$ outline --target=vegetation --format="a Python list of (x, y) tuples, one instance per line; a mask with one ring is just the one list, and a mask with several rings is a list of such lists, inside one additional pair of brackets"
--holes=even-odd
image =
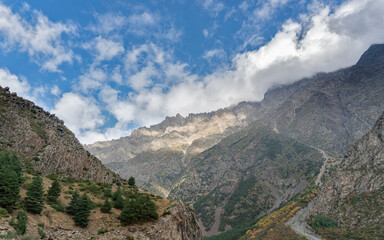
[(72, 194), (71, 200), (69, 204), (66, 208), (66, 213), (68, 213), (70, 215), (75, 215), (77, 208), (78, 210), (78, 205), (80, 200), (80, 196), (78, 192), (79, 191), (74, 191)]
[(123, 201), (122, 193), (120, 187), (116, 190), (116, 191), (113, 196), (113, 207), (117, 209), (123, 209), (124, 207), (124, 199)]
[(311, 226), (314, 228), (333, 229), (338, 227), (336, 223), (332, 220), (326, 216), (322, 215), (317, 215), (312, 218)]
[(26, 225), (28, 220), (27, 215), (28, 214), (24, 211), (22, 210), (18, 212), (17, 217), (17, 221), (15, 224), (14, 219), (11, 220), (10, 225), (14, 227), (18, 235), (19, 234), (25, 234), (27, 226)]
[(56, 178), (52, 183), (52, 184), (47, 193), (47, 199), (48, 203), (52, 204), (56, 204), (57, 202), (57, 200), (61, 193), (61, 189), (59, 181)]
[(112, 203), (107, 199), (109, 198), (107, 198), (102, 206), (100, 210), (102, 211), (100, 212), (106, 213), (110, 213), (112, 208)]
[(23, 181), (21, 164), (16, 156), (17, 155), (6, 153), (0, 152), (0, 207), (7, 209), (10, 213), (20, 197), (19, 194), (20, 189), (20, 185)]
[(42, 211), (44, 206), (43, 193), (43, 184), (42, 179), (40, 176), (36, 176), (28, 187), (25, 200), (24, 201), (24, 205), (27, 211), (34, 214), (40, 214)]
[(125, 226), (131, 224), (135, 222), (140, 221), (154, 220), (158, 218), (158, 215), (156, 211), (156, 206), (154, 202), (152, 201), (148, 195), (145, 195), (137, 194), (135, 198), (128, 201), (123, 210), (119, 218), (121, 222), (122, 225)]
[(128, 181), (128, 185), (130, 186), (134, 186), (135, 184), (135, 178), (131, 176)]
[(88, 194), (84, 193), (77, 203), (77, 206), (76, 211), (73, 217), (73, 219), (75, 223), (76, 226), (79, 226), (83, 228), (88, 226), (89, 219), (90, 213), (91, 208), (92, 208), (90, 200), (87, 195)]

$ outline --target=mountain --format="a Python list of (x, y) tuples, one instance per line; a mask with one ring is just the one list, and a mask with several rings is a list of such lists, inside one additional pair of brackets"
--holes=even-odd
[[(344, 229), (348, 234), (365, 239), (383, 239), (384, 235), (384, 229), (383, 227), (384, 217), (383, 213), (384, 209), (384, 112), (377, 121), (372, 129), (349, 148), (342, 161), (322, 187), (320, 192), (310, 205), (310, 217), (318, 215), (325, 215), (337, 223), (338, 227)], [(329, 230), (327, 231), (319, 231), (326, 236), (330, 234), (335, 234), (334, 231)]]
[(166, 197), (176, 181), (180, 176), (192, 157), (215, 145), (223, 138), (243, 128), (249, 124), (247, 116), (254, 108), (253, 104), (246, 104), (237, 106), (235, 110), (225, 109), (219, 110), (215, 112), (198, 114), (191, 114), (185, 118), (180, 115), (173, 117), (168, 117), (161, 123), (148, 128), (144, 127), (133, 131), (131, 135), (119, 139), (106, 142), (97, 142), (91, 145), (85, 145), (86, 149), (103, 161), (106, 166), (118, 173), (124, 177), (134, 176), (139, 186), (145, 186), (150, 190), (160, 194)]
[(120, 176), (108, 169), (95, 157), (85, 150), (75, 136), (69, 129), (65, 127), (64, 122), (36, 105), (32, 102), (19, 97), (14, 93), (9, 92), (9, 89), (0, 87), (0, 151), (6, 151), (15, 152), (22, 161), (27, 169), (40, 171), (44, 174), (56, 174), (62, 177), (70, 177), (76, 179), (86, 179), (95, 182), (104, 182), (108, 183), (125, 181)]
[(194, 202), (196, 212), (206, 230), (205, 236), (213, 235), (236, 226), (244, 222), (255, 219), (278, 207), (281, 203), (289, 200), (308, 186), (310, 181), (316, 176), (323, 162), (323, 156), (319, 151), (292, 139), (281, 135), (268, 128), (261, 126), (252, 126), (225, 138), (218, 144), (192, 159), (191, 164), (186, 170), (178, 185), (170, 194), (170, 198), (182, 198)]
[[(107, 142), (99, 142), (85, 147), (97, 156), (113, 170), (125, 176), (131, 175), (139, 179), (137, 183), (165, 196), (180, 197), (194, 202), (207, 231), (211, 228), (223, 230), (232, 227), (230, 219), (234, 219), (242, 214), (248, 208), (237, 205), (235, 201), (229, 207), (230, 196), (236, 191), (243, 191), (248, 195), (243, 198), (246, 203), (252, 194), (261, 194), (267, 199), (260, 209), (252, 211), (251, 216), (264, 213), (275, 207), (273, 195), (280, 191), (285, 191), (288, 187), (278, 182), (290, 181), (291, 176), (265, 181), (267, 174), (277, 174), (267, 167), (274, 162), (274, 168), (285, 168), (285, 162), (280, 159), (276, 162), (270, 159), (263, 164), (254, 164), (265, 160), (258, 156), (254, 152), (271, 150), (269, 145), (264, 149), (259, 149), (259, 145), (249, 145), (252, 141), (256, 141), (261, 133), (283, 144), (283, 149), (292, 149), (291, 141), (301, 144), (315, 156), (314, 148), (336, 154), (343, 154), (347, 148), (369, 130), (384, 109), (384, 45), (372, 45), (354, 66), (329, 73), (320, 73), (310, 78), (305, 78), (291, 85), (277, 86), (267, 92), (261, 102), (245, 102), (212, 113), (192, 114), (185, 118), (179, 115), (175, 117), (168, 117), (160, 124), (132, 132), (130, 136)], [(320, 169), (319, 156), (309, 159), (315, 172)], [(235, 164), (238, 158), (240, 154), (242, 163), (251, 168), (248, 172), (239, 164)], [(301, 172), (298, 176), (308, 181), (313, 172), (306, 174)], [(245, 145), (234, 150), (229, 146), (237, 146), (237, 140)], [(287, 158), (293, 152), (285, 151), (278, 154)], [(239, 186), (249, 185), (254, 187), (238, 189)], [(218, 227), (218, 220), (222, 215), (224, 219)], [(291, 198), (290, 194), (283, 195), (285, 200)], [(294, 170), (301, 169), (297, 161)], [(205, 160), (212, 167), (204, 166)], [(291, 187), (295, 188), (296, 181)], [(302, 154), (299, 159), (304, 160)]]

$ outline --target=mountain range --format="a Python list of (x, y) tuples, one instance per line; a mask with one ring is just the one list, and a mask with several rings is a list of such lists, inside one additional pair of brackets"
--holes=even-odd
[(290, 199), (306, 187), (314, 176), (319, 172), (326, 155), (337, 157), (344, 154), (347, 148), (369, 130), (384, 109), (384, 45), (378, 44), (370, 47), (353, 66), (330, 73), (319, 73), (312, 77), (303, 79), (290, 85), (276, 86), (267, 92), (261, 102), (246, 102), (210, 113), (192, 114), (186, 117), (180, 115), (166, 118), (161, 124), (134, 130), (130, 136), (111, 141), (95, 143), (84, 147), (96, 156), (108, 167), (124, 177), (135, 176), (139, 185), (166, 197), (181, 198), (193, 202), (207, 236), (235, 227), (239, 221), (246, 221), (268, 212)]

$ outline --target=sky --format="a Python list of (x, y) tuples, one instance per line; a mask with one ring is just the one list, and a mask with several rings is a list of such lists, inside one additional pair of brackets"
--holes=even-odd
[(204, 0), (168, 0), (138, 1), (112, 0), (108, 1), (40, 0), (30, 1), (0, 0), (0, 87), (9, 86), (11, 91), (34, 102), (64, 120), (67, 127), (85, 144), (128, 136), (133, 129), (158, 123), (168, 116), (212, 111), (234, 105), (242, 101), (261, 101), (267, 90), (280, 85), (289, 84), (320, 72), (328, 72), (353, 65), (370, 45), (384, 42), (384, 0), (254, 0), (234, 1)]

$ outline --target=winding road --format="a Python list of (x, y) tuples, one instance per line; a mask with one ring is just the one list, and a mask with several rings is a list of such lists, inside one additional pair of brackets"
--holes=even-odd
[[(293, 231), (302, 236), (304, 236), (309, 240), (322, 240), (322, 238), (312, 231), (311, 227), (307, 225), (306, 219), (308, 215), (309, 211), (309, 207), (311, 206), (311, 202), (310, 202), (307, 207), (304, 208), (298, 211), (293, 217), (289, 219), (286, 225), (290, 226)], [(321, 183), (321, 179), (325, 171), (327, 162), (330, 158), (328, 154), (323, 150), (316, 148), (320, 153), (322, 153), (325, 159), (325, 160), (315, 181), (316, 186), (321, 186), (322, 182)]]

